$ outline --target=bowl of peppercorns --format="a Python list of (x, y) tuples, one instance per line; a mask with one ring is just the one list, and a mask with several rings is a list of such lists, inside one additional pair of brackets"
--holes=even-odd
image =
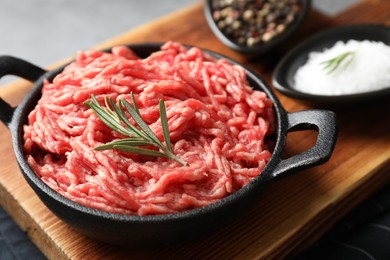
[(263, 54), (279, 45), (292, 35), (301, 25), (305, 19), (311, 6), (311, 0), (205, 0), (204, 9), (207, 22), (214, 33), (225, 45), (239, 52), (249, 54)]

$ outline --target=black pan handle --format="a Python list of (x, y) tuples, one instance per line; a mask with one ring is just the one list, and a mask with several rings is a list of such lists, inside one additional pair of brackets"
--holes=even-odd
[(337, 137), (337, 132), (336, 115), (332, 111), (322, 110), (307, 110), (305, 111), (295, 112), (287, 114), (288, 120), (288, 132), (303, 130), (314, 130), (318, 131), (318, 136), (315, 145), (309, 149), (301, 153), (286, 159), (280, 159), (273, 172), (272, 177), (278, 177), (289, 174), (295, 171), (303, 170), (308, 168), (322, 164), (328, 161), (334, 149)]
[[(18, 76), (30, 81), (34, 82), (38, 80), (42, 75), (46, 73), (45, 70), (33, 64), (21, 59), (15, 57), (9, 56), (0, 56), (0, 78), (6, 75), (13, 75)], [(4, 124), (8, 126), (12, 120), (13, 114), (15, 109), (0, 97), (0, 119)]]

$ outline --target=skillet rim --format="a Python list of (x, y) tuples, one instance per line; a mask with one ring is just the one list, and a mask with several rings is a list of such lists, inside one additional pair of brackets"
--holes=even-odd
[[(65, 68), (70, 63), (74, 60), (56, 69), (46, 72), (36, 81), (33, 89), (24, 99), (16, 109), (10, 125), (15, 153), (19, 165), (26, 180), (45, 204), (52, 210), (52, 209), (42, 198), (40, 193), (43, 193), (62, 205), (82, 214), (86, 214), (93, 217), (110, 221), (132, 223), (136, 224), (161, 223), (198, 218), (202, 216), (206, 217), (219, 211), (223, 208), (238, 204), (241, 200), (249, 199), (254, 200), (250, 196), (261, 190), (260, 188), (274, 177), (269, 177), (280, 160), (279, 156), (284, 146), (287, 133), (287, 114), (277, 97), (265, 81), (255, 72), (246, 66), (225, 56), (203, 48), (196, 47), (218, 59), (225, 59), (231, 63), (243, 67), (246, 71), (248, 80), (252, 88), (265, 92), (272, 101), (274, 110), (276, 128), (274, 133), (275, 145), (270, 161), (267, 164), (262, 173), (249, 183), (234, 193), (226, 197), (208, 205), (202, 207), (191, 209), (176, 213), (140, 216), (138, 215), (127, 215), (103, 211), (82, 205), (69, 199), (52, 189), (38, 177), (29, 165), (24, 155), (23, 148), (23, 126), (27, 121), (28, 115), (35, 106), (41, 95), (44, 80), (51, 80)], [(165, 43), (140, 43), (125, 45), (137, 53), (140, 53), (135, 50), (145, 48), (152, 52), (157, 50)], [(190, 48), (195, 46), (183, 45)], [(110, 51), (110, 49), (105, 49), (104, 51)], [(256, 83), (257, 88), (252, 85)]]

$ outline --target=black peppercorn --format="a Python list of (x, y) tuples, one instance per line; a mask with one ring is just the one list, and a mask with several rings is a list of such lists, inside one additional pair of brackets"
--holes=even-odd
[(283, 33), (289, 25), (293, 23), (298, 14), (302, 11), (302, 7), (301, 0), (212, 0), (212, 16), (218, 27), (228, 38), (241, 45), (251, 46), (272, 41), (272, 39)]

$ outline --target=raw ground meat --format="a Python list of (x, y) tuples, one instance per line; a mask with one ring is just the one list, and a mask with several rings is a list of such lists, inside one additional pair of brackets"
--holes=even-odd
[[(29, 164), (47, 185), (67, 198), (83, 205), (110, 212), (125, 214), (144, 215), (173, 213), (207, 205), (235, 192), (261, 173), (271, 156), (272, 145), (264, 139), (274, 131), (274, 114), (271, 101), (262, 91), (254, 91), (249, 87), (244, 69), (225, 60), (216, 60), (197, 48), (187, 49), (178, 43), (168, 42), (157, 52), (144, 59), (139, 59), (129, 48), (122, 46), (114, 47), (111, 53), (96, 51), (78, 52), (75, 62), (69, 65), (51, 82), (45, 82), (39, 102), (29, 116), (29, 124), (24, 127), (25, 151)], [(172, 160), (126, 153), (114, 150), (95, 151), (94, 147), (124, 137), (108, 128), (84, 102), (90, 99), (93, 93), (102, 104), (105, 96), (115, 99), (126, 99), (131, 102), (131, 92), (133, 92), (142, 117), (162, 141), (163, 137), (159, 114), (159, 99), (165, 100), (173, 152), (189, 165), (184, 166)]]

